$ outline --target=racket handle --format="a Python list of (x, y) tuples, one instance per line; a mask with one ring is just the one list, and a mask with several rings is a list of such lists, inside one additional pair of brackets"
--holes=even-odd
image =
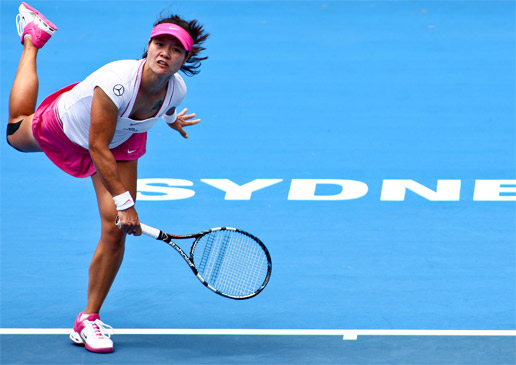
[[(159, 239), (161, 231), (160, 230), (144, 224), (142, 223), (140, 223), (141, 229), (142, 229), (142, 233), (153, 238), (158, 239)], [(116, 225), (120, 227), (120, 220), (119, 216), (117, 216), (115, 222)]]
[(150, 237), (157, 239), (159, 238), (161, 232), (160, 230), (149, 226), (142, 223), (140, 223), (141, 229), (142, 229), (142, 233)]

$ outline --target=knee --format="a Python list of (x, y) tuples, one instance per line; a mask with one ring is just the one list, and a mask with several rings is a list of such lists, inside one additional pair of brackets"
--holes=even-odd
[(114, 250), (124, 249), (125, 244), (126, 234), (124, 233), (112, 222), (111, 224), (103, 224), (102, 227), (101, 240), (104, 242)]

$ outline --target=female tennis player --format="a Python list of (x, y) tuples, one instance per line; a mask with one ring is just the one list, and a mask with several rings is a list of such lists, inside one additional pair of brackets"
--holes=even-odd
[[(141, 235), (141, 229), (135, 205), (138, 160), (146, 151), (146, 133), (161, 117), (184, 138), (189, 138), (184, 128), (199, 123), (194, 114), (188, 114), (186, 109), (176, 112), (186, 93), (186, 86), (178, 70), (189, 76), (199, 73), (200, 63), (208, 57), (199, 57), (199, 53), (204, 50), (202, 46), (208, 35), (196, 20), (186, 21), (175, 15), (159, 20), (153, 27), (146, 52), (141, 60), (122, 60), (107, 64), (91, 74), (83, 81), (66, 87), (49, 96), (36, 108), (39, 81), (36, 70), (36, 58), (39, 51), (57, 30), (56, 26), (30, 5), (22, 2), (16, 20), (23, 50), (9, 99), (9, 119), (7, 129), (7, 141), (14, 148), (23, 152), (43, 152), (60, 168), (75, 177), (91, 177), (96, 194), (101, 223), (100, 239), (89, 268), (88, 298), (85, 310), (76, 319), (70, 337), (75, 343), (83, 345), (91, 352), (113, 352), (113, 343), (110, 338), (111, 328), (99, 320), (99, 312), (119, 269), (123, 258), (126, 234)], [(120, 216), (120, 229), (114, 224), (116, 216)]]

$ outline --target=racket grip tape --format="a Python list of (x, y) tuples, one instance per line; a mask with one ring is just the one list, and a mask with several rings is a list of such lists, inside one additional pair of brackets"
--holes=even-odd
[(141, 229), (142, 229), (142, 233), (150, 237), (157, 239), (159, 239), (161, 231), (159, 229), (151, 227), (142, 223), (140, 223)]

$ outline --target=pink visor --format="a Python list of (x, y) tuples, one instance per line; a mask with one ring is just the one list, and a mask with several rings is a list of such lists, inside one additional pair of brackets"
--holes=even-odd
[(153, 29), (150, 37), (151, 39), (157, 36), (164, 35), (170, 35), (178, 39), (181, 43), (186, 51), (190, 51), (193, 46), (193, 40), (189, 33), (186, 30), (179, 26), (171, 23), (163, 23), (156, 25)]

